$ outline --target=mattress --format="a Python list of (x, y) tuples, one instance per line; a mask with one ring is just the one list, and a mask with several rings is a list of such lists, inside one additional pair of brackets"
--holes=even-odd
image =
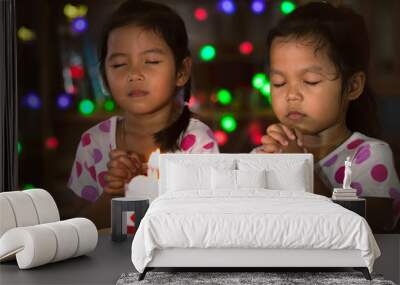
[(374, 260), (381, 254), (369, 226), (364, 218), (334, 203), (326, 197), (307, 192), (260, 189), (248, 189), (234, 192), (222, 191), (220, 195), (215, 193), (199, 195), (199, 191), (167, 192), (156, 199), (151, 205), (140, 225), (132, 243), (132, 263), (140, 273), (152, 259), (155, 250), (160, 249), (179, 248), (204, 249), (232, 248), (261, 249), (306, 249), (359, 250), (368, 269), (372, 271)]

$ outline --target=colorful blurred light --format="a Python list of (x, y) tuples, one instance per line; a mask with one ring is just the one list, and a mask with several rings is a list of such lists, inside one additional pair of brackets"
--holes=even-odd
[(75, 95), (76, 95), (78, 91), (77, 87), (73, 85), (69, 85), (66, 90), (68, 94)]
[(84, 70), (82, 66), (80, 65), (72, 65), (70, 68), (70, 72), (71, 78), (76, 79), (74, 80), (79, 80), (83, 78), (84, 76)]
[(92, 101), (88, 99), (85, 99), (81, 101), (79, 105), (79, 110), (82, 115), (87, 116), (91, 115), (94, 111), (95, 110), (95, 106), (93, 102)]
[(252, 11), (256, 14), (260, 14), (264, 12), (266, 7), (266, 5), (265, 0), (253, 0), (251, 4), (251, 7)]
[(252, 81), (252, 86), (256, 89), (260, 89), (264, 86), (267, 79), (266, 75), (263, 73), (257, 73), (253, 76)]
[(18, 29), (17, 35), (20, 40), (25, 42), (34, 40), (36, 38), (36, 34), (30, 29), (23, 26)]
[(227, 132), (231, 132), (235, 131), (237, 127), (237, 123), (235, 119), (232, 115), (223, 115), (221, 119), (221, 125), (222, 129), (226, 131)]
[(270, 106), (272, 103), (272, 99), (271, 94), (270, 83), (268, 80), (260, 90), (261, 94), (265, 97), (266, 97), (267, 100)]
[(248, 55), (252, 53), (253, 51), (253, 45), (252, 43), (248, 41), (245, 41), (241, 43), (239, 47), (240, 53), (244, 55)]
[(111, 99), (107, 99), (104, 103), (104, 108), (106, 112), (113, 112), (115, 110), (116, 106), (115, 101)]
[(68, 109), (72, 104), (72, 97), (71, 95), (66, 93), (61, 93), (57, 98), (57, 105), (59, 109), (64, 110)]
[(23, 190), (27, 190), (31, 189), (36, 188), (33, 184), (28, 183), (23, 185)]
[(224, 132), (220, 130), (218, 130), (214, 132), (214, 136), (218, 144), (218, 145), (222, 146), (226, 144), (228, 141), (228, 135)]
[(27, 94), (22, 98), (23, 106), (25, 106), (31, 109), (36, 110), (40, 109), (41, 105), (42, 105), (40, 97), (36, 93), (32, 92), (31, 92)]
[(261, 122), (255, 121), (250, 124), (248, 128), (248, 133), (250, 137), (250, 139), (253, 145), (260, 145), (261, 143), (261, 139), (263, 135), (262, 131), (262, 127), (260, 123)]
[(63, 11), (65, 16), (70, 19), (74, 19), (74, 18), (86, 16), (88, 9), (89, 8), (85, 5), (73, 6), (75, 5), (70, 4), (66, 4), (64, 7)]
[(17, 149), (18, 155), (21, 155), (22, 151), (22, 145), (19, 141), (17, 144)]
[(236, 7), (235, 3), (231, 0), (220, 0), (218, 3), (218, 9), (226, 14), (230, 15), (234, 13), (236, 9)]
[(200, 103), (198, 99), (196, 97), (192, 96), (191, 97), (189, 100), (188, 107), (191, 109), (197, 108), (198, 107)]
[(46, 139), (45, 144), (46, 148), (50, 150), (54, 150), (58, 148), (59, 144), (58, 139), (55, 137), (50, 137)]
[(231, 103), (232, 101), (232, 96), (230, 91), (226, 89), (220, 89), (217, 93), (217, 98), (219, 102), (223, 105), (227, 105)]
[(281, 4), (280, 9), (282, 13), (286, 15), (291, 13), (292, 12), (296, 9), (296, 5), (291, 1), (283, 1)]
[(208, 13), (206, 9), (202, 8), (196, 8), (194, 12), (195, 18), (196, 20), (201, 21), (205, 21), (208, 17)]
[(76, 33), (81, 33), (87, 30), (88, 26), (88, 22), (87, 22), (86, 18), (82, 17), (77, 17), (71, 22), (71, 26), (72, 30)]
[(210, 45), (204, 45), (200, 50), (200, 56), (201, 60), (206, 61), (210, 61), (214, 59), (216, 55), (216, 50), (214, 46)]

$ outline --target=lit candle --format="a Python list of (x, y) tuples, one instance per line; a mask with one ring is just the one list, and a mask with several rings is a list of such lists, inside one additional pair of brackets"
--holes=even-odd
[(142, 198), (149, 199), (151, 203), (151, 201), (158, 197), (158, 177), (159, 161), (160, 151), (158, 148), (156, 151), (152, 152), (150, 156), (148, 161), (148, 165), (147, 176), (141, 175), (135, 176), (126, 186), (125, 196), (135, 198)]
[(160, 151), (158, 148), (156, 151), (152, 152), (150, 156), (148, 161), (148, 165), (147, 176), (152, 178), (154, 179), (158, 179), (159, 161)]

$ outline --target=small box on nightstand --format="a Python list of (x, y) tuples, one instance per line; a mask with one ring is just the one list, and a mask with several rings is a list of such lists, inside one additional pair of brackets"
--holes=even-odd
[(354, 212), (358, 214), (364, 218), (366, 218), (366, 199), (362, 198), (346, 199), (336, 199), (332, 198), (332, 200), (333, 202), (338, 204), (345, 208)]

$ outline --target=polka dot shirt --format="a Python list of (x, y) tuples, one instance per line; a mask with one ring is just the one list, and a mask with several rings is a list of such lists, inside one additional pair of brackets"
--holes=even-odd
[(393, 155), (390, 146), (386, 143), (377, 139), (371, 138), (357, 132), (355, 132), (342, 144), (315, 165), (315, 171), (319, 174), (323, 181), (333, 189), (335, 187), (341, 187), (344, 179), (344, 162), (348, 156), (352, 159), (352, 180), (351, 187), (356, 188), (358, 196), (369, 197), (381, 197), (392, 198), (394, 201), (393, 213), (397, 221), (400, 216), (400, 186), (399, 179), (394, 166)]
[[(69, 180), (68, 187), (73, 190), (75, 194), (91, 202), (95, 202), (102, 193), (106, 184), (104, 178), (107, 172), (107, 164), (109, 160), (109, 151), (116, 148), (116, 128), (117, 122), (122, 117), (114, 116), (107, 120), (102, 122), (85, 132), (81, 137), (76, 154)], [(211, 129), (199, 120), (192, 118), (186, 130), (181, 136), (178, 143), (180, 149), (175, 153), (219, 153), (218, 146)]]

